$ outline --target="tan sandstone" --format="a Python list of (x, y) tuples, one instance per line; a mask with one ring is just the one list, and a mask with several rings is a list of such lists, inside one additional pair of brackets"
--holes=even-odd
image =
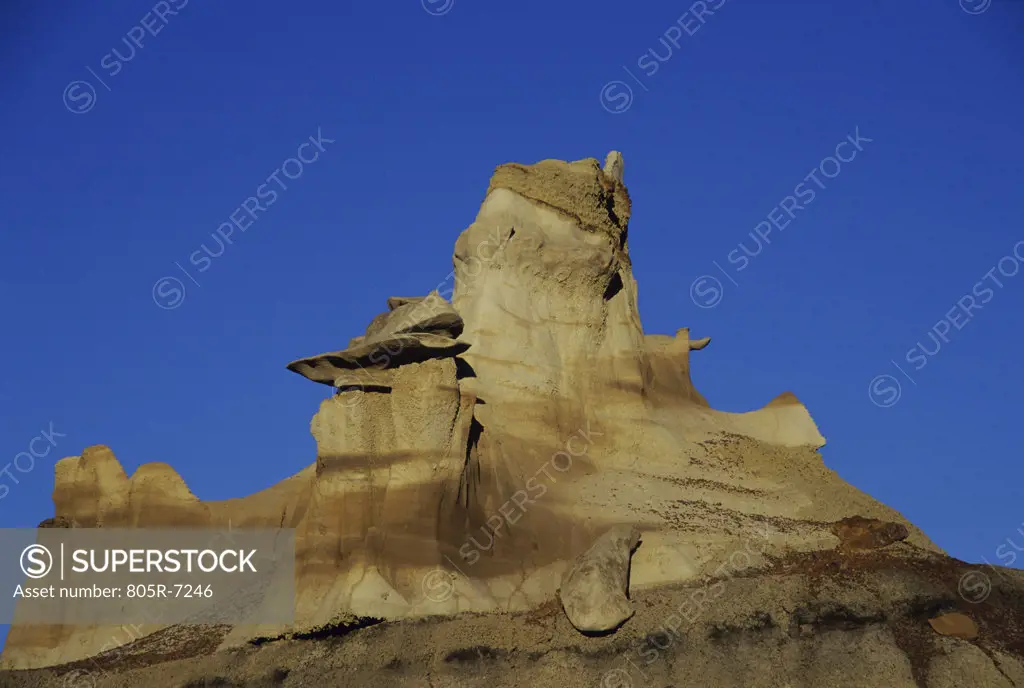
[[(429, 618), (463, 637), (506, 638), (492, 627), (497, 618), (544, 618), (551, 635), (522, 642), (543, 662), (521, 669), (535, 685), (576, 685), (606, 661), (575, 654), (580, 642), (607, 642), (559, 635), (567, 619), (549, 614), (567, 572), (604, 532), (636, 529), (642, 541), (629, 563), (628, 598), (648, 601), (608, 642), (641, 642), (664, 620), (652, 616), (664, 599), (680, 600), (716, 579), (738, 595), (704, 613), (678, 666), (709, 677), (707, 685), (784, 685), (761, 681), (755, 667), (776, 663), (790, 682), (806, 656), (805, 685), (826, 685), (862, 670), (866, 685), (909, 686), (939, 659), (917, 657), (924, 619), (906, 617), (920, 586), (953, 570), (940, 549), (900, 514), (844, 482), (816, 453), (825, 440), (797, 396), (785, 391), (758, 410), (732, 413), (713, 409), (691, 383), (691, 354), (714, 356), (707, 337), (693, 339), (685, 326), (672, 334), (644, 333), (627, 241), (631, 206), (621, 154), (611, 153), (603, 166), (595, 159), (501, 165), (495, 172), (476, 218), (455, 241), (453, 292), (390, 298), (384, 311), (341, 349), (296, 360), (288, 369), (336, 390), (311, 419), (318, 456), (305, 470), (260, 493), (219, 502), (202, 502), (166, 464), (145, 464), (129, 477), (108, 447), (90, 447), (56, 465), (53, 524), (82, 527), (211, 526), (295, 528), (296, 534), (296, 619), (289, 626), (197, 629), (147, 627), (136, 645), (141, 657), (177, 638), (192, 647), (244, 654), (251, 666), (330, 630), (382, 620), (390, 624), (381, 637), (407, 653), (410, 664), (448, 675), (401, 638), (464, 656), (414, 623)], [(105, 648), (111, 628), (14, 625), (0, 667), (24, 669), (84, 660)], [(350, 685), (378, 685), (367, 673), (383, 650), (361, 649), (360, 630), (346, 647), (364, 660), (337, 659)], [(181, 664), (160, 684), (160, 674), (111, 673), (109, 685), (181, 685), (201, 664)], [(717, 668), (715, 637), (739, 643), (733, 655), (749, 683), (738, 683)], [(303, 681), (340, 680), (325, 655), (322, 674), (306, 664)], [(251, 655), (257, 638), (279, 638), (260, 655)], [(864, 570), (863, 576), (832, 589), (833, 578)], [(961, 666), (958, 651), (948, 650), (941, 661)], [(853, 641), (829, 633), (861, 628)], [(848, 650), (874, 658), (834, 660)], [(669, 663), (663, 680), (681, 681)], [(517, 685), (493, 676), (486, 685)], [(420, 686), (411, 671), (402, 684)], [(745, 646), (738, 638), (765, 638)]]

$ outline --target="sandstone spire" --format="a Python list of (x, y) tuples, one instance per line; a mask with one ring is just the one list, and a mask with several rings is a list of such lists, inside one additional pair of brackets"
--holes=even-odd
[(612, 151), (607, 154), (603, 169), (604, 173), (607, 178), (611, 179), (620, 184), (624, 183), (624, 161), (621, 153), (617, 151)]

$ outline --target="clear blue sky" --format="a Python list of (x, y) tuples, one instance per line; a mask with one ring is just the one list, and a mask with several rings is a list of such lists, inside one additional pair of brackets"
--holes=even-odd
[[(203, 500), (241, 496), (269, 486), (314, 461), (309, 421), (327, 390), (285, 370), (288, 360), (345, 346), (394, 295), (424, 294), (447, 277), (454, 239), (472, 220), (497, 163), (604, 156), (609, 149), (623, 150), (634, 209), (629, 238), (646, 332), (668, 334), (685, 325), (714, 342), (694, 357), (695, 382), (715, 407), (736, 412), (757, 408), (788, 388), (802, 398), (829, 441), (823, 459), (846, 480), (898, 509), (956, 557), (996, 561), (995, 549), (1024, 522), (1020, 445), (1024, 277), (989, 273), (1024, 237), (1024, 3), (1013, 0), (955, 0), (729, 1), (697, 20), (685, 2), (418, 2), (234, 2), (128, 0), (55, 8), (18, 1), (0, 11), (2, 174), (0, 294), (4, 318), (0, 468), (53, 423), (58, 446), (18, 479), (0, 503), (0, 527), (32, 527), (52, 514), (53, 462), (96, 442), (110, 445), (129, 472), (149, 460), (171, 463)], [(868, 142), (816, 195), (740, 272), (736, 249), (749, 235), (857, 126)], [(189, 259), (232, 213), (246, 227), (202, 273)], [(957, 317), (934, 356), (906, 355), (919, 342), (936, 351), (928, 332), (973, 291), (982, 307)], [(180, 278), (186, 299), (172, 310), (154, 304), (153, 285), (162, 277)], [(284, 189), (266, 179), (297, 151), (312, 161)], [(265, 183), (280, 194), (252, 224), (241, 205)], [(181, 295), (169, 281), (157, 290), (165, 305)], [(319, 130), (335, 143), (297, 149)]]

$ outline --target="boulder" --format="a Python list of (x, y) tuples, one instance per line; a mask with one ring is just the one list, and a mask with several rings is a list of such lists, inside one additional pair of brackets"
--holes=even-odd
[(628, 620), (634, 613), (628, 597), (630, 561), (633, 552), (640, 542), (640, 532), (635, 526), (615, 526), (600, 536), (588, 550), (579, 556), (565, 574), (558, 594), (565, 614), (576, 629), (585, 634), (607, 633), (616, 629)]

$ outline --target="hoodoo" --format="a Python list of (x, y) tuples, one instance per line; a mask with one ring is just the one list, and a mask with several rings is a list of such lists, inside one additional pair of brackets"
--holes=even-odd
[[(900, 514), (842, 481), (820, 458), (823, 437), (797, 397), (787, 391), (754, 412), (732, 413), (712, 409), (690, 380), (691, 354), (709, 345), (682, 326), (674, 335), (644, 333), (628, 243), (631, 206), (621, 153), (606, 158), (502, 165), (496, 169), (476, 218), (455, 240), (452, 291), (388, 299), (385, 310), (347, 342), (310, 342), (310, 350), (336, 349), (287, 364), (294, 373), (337, 389), (311, 420), (318, 453), (310, 467), (263, 492), (222, 502), (204, 502), (165, 464), (146, 464), (128, 477), (109, 448), (97, 445), (57, 463), (52, 527), (285, 527), (296, 531), (295, 622), (277, 627), (144, 627), (125, 665), (109, 660), (109, 685), (192, 685), (216, 673), (226, 685), (256, 685), (260, 675), (285, 667), (286, 685), (319, 685), (341, 676), (341, 685), (416, 685), (413, 676), (435, 675), (435, 685), (464, 685), (459, 677), (491, 675), (488, 685), (633, 685), (607, 682), (608, 676), (649, 676), (650, 684), (737, 686), (966, 686), (942, 677), (964, 671), (985, 686), (1024, 685), (1021, 578), (1007, 569), (983, 604), (966, 604), (956, 591), (967, 566), (948, 557)], [(83, 661), (109, 648), (116, 627), (14, 625), (2, 656), (3, 669), (25, 669)], [(303, 654), (340, 629), (350, 632), (308, 663)], [(45, 685), (49, 675), (13, 672), (7, 685)]]

